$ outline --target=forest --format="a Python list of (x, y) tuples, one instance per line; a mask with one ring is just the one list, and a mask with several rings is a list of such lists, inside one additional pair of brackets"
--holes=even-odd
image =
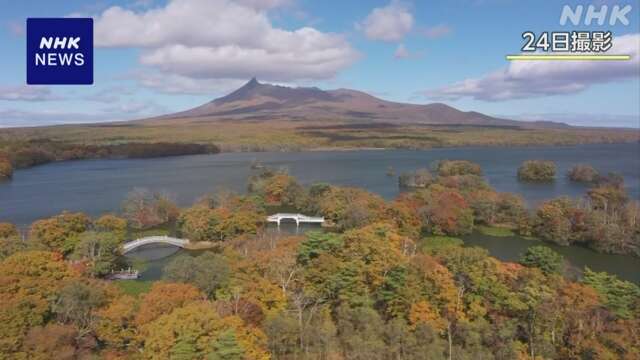
[[(0, 359), (68, 359), (93, 357), (114, 359), (640, 359), (640, 287), (609, 274), (584, 268), (579, 275), (569, 271), (562, 256), (543, 245), (530, 247), (517, 262), (504, 262), (490, 256), (485, 249), (466, 246), (460, 237), (483, 225), (561, 244), (587, 246), (599, 251), (640, 255), (640, 206), (626, 196), (622, 179), (613, 175), (599, 176), (583, 199), (555, 198), (529, 210), (519, 195), (497, 192), (487, 184), (477, 163), (458, 160), (440, 162), (434, 169), (422, 169), (400, 176), (401, 185), (412, 187), (390, 202), (362, 189), (321, 183), (304, 186), (283, 170), (265, 168), (253, 172), (245, 195), (222, 192), (203, 196), (188, 208), (179, 208), (169, 195), (136, 188), (125, 198), (120, 212), (93, 218), (81, 213), (67, 212), (34, 222), (25, 232), (8, 223), (0, 224)], [(112, 271), (127, 266), (119, 252), (123, 242), (160, 231), (212, 246), (196, 255), (180, 254), (165, 267), (162, 280), (132, 289), (126, 281), (105, 280)], [(326, 227), (301, 234), (268, 231), (265, 215), (284, 210), (325, 217)]]
[(117, 144), (97, 145), (72, 144), (65, 142), (46, 140), (30, 140), (28, 141), (20, 141), (0, 142), (0, 180), (12, 178), (14, 169), (27, 168), (56, 161), (62, 161), (88, 159), (148, 158), (187, 155), (218, 153), (219, 149), (212, 145), (161, 142), (147, 143), (130, 142)]
[(291, 121), (280, 120), (214, 121), (205, 118), (197, 120), (171, 119), (131, 122), (0, 129), (0, 180), (10, 178), (14, 169), (28, 167), (53, 161), (104, 158), (150, 157), (224, 152), (265, 151), (297, 151), (383, 148), (390, 149), (424, 149), (469, 146), (491, 146), (502, 147), (544, 145), (562, 145), (639, 142), (640, 138), (638, 131), (632, 129), (576, 128), (539, 129), (504, 126), (495, 126), (379, 123), (361, 123), (331, 119), (321, 119), (322, 126), (316, 121), (301, 120)]

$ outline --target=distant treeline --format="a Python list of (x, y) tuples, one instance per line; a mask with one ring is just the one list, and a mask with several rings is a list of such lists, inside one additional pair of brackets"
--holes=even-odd
[(134, 142), (120, 144), (98, 145), (72, 144), (47, 140), (32, 140), (27, 142), (13, 143), (0, 148), (0, 168), (5, 169), (0, 172), (0, 178), (4, 173), (4, 177), (9, 178), (14, 168), (25, 168), (56, 161), (89, 159), (151, 158), (186, 155), (219, 153), (220, 149), (214, 145), (205, 144), (160, 142), (152, 143), (138, 143)]

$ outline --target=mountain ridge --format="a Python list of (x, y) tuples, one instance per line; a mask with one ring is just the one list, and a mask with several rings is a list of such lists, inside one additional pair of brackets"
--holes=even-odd
[(254, 77), (241, 87), (226, 95), (212, 100), (202, 105), (183, 111), (154, 118), (148, 120), (181, 119), (188, 121), (197, 119), (199, 121), (234, 120), (324, 120), (387, 122), (398, 124), (469, 125), (482, 126), (555, 127), (569, 127), (565, 124), (546, 121), (527, 122), (494, 117), (474, 111), (462, 111), (443, 103), (415, 104), (396, 102), (381, 99), (362, 91), (347, 89), (323, 90), (316, 87), (291, 87), (262, 83)]

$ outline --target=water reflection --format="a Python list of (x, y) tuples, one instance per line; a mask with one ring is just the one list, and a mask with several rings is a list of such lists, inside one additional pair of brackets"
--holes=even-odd
[[(166, 191), (174, 195), (181, 206), (187, 206), (204, 194), (226, 189), (242, 193), (246, 191), (247, 179), (252, 172), (250, 165), (253, 158), (266, 166), (277, 168), (284, 167), (304, 185), (320, 182), (364, 188), (388, 199), (394, 198), (399, 193), (397, 177), (387, 176), (388, 167), (392, 166), (397, 174), (429, 166), (435, 161), (445, 159), (466, 159), (480, 163), (488, 182), (499, 191), (514, 192), (522, 195), (532, 205), (542, 200), (561, 195), (576, 197), (583, 195), (587, 187), (566, 180), (565, 174), (570, 167), (579, 163), (589, 163), (603, 173), (618, 172), (623, 175), (631, 198), (640, 199), (640, 144), (600, 144), (563, 147), (479, 148), (436, 149), (425, 151), (392, 150), (384, 151), (315, 152), (291, 153), (228, 153), (216, 155), (201, 155), (156, 159), (94, 160), (55, 163), (16, 171), (13, 181), (0, 183), (0, 220), (26, 225), (37, 219), (54, 215), (64, 210), (81, 211), (94, 216), (119, 210), (127, 193), (136, 187), (144, 187), (154, 191)], [(549, 184), (533, 184), (517, 182), (516, 170), (522, 161), (531, 159), (554, 160), (558, 167), (558, 180)]]
[[(148, 244), (131, 251), (124, 255), (124, 260), (128, 265), (140, 271), (140, 275), (139, 280), (151, 281), (160, 280), (163, 276), (164, 268), (175, 258), (182, 255), (197, 256), (208, 250), (186, 250), (176, 246), (165, 244)], [(279, 228), (274, 224), (269, 224), (264, 231), (269, 235), (301, 235), (308, 231), (316, 230), (322, 230), (322, 227), (316, 224), (301, 224), (297, 227), (295, 222), (282, 221)]]
[(504, 261), (518, 261), (521, 255), (531, 246), (542, 245), (546, 246), (561, 254), (571, 265), (581, 271), (586, 267), (599, 272), (605, 271), (616, 275), (622, 279), (634, 282), (640, 285), (640, 258), (627, 255), (619, 255), (598, 253), (587, 248), (576, 246), (561, 246), (537, 240), (528, 240), (518, 236), (496, 237), (475, 233), (463, 238), (466, 246), (478, 246), (487, 249), (492, 256)]
[(135, 261), (149, 261), (158, 260), (172, 255), (182, 249), (179, 247), (167, 244), (147, 244), (139, 247), (127, 253), (125, 256), (126, 257)]
[(182, 253), (189, 253), (191, 252), (176, 246), (165, 244), (148, 244), (140, 247), (124, 255), (126, 262), (132, 267), (140, 271), (140, 275), (139, 280), (150, 281), (158, 280), (162, 278), (164, 267), (176, 256)]
[[(463, 238), (466, 246), (477, 246), (487, 249), (492, 256), (504, 261), (518, 261), (521, 255), (531, 246), (542, 245), (549, 247), (564, 256), (571, 266), (581, 270), (586, 266), (595, 271), (605, 271), (616, 275), (622, 279), (640, 284), (640, 258), (629, 256), (598, 253), (592, 250), (577, 246), (565, 247), (536, 240), (529, 240), (518, 236), (500, 237), (489, 236), (477, 232)], [(166, 244), (148, 244), (126, 254), (125, 259), (129, 265), (140, 271), (140, 280), (154, 281), (162, 278), (164, 267), (176, 257), (182, 255), (197, 256), (208, 250), (193, 251)], [(301, 224), (298, 228), (294, 223), (282, 222), (280, 228), (273, 224), (269, 224), (265, 229), (266, 235), (301, 235), (309, 231), (323, 231), (322, 227), (316, 224)]]

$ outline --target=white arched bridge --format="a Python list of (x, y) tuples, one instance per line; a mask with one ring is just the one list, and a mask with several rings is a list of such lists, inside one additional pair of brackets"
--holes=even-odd
[[(121, 247), (123, 255), (144, 245), (153, 244), (167, 244), (177, 246), (183, 248), (188, 247), (190, 243), (188, 239), (183, 239), (166, 236), (149, 236), (125, 243)], [(325, 222), (324, 217), (314, 217), (301, 214), (285, 213), (277, 213), (279, 214), (274, 214), (267, 217), (268, 222), (276, 223), (280, 226), (281, 221), (286, 220), (295, 221), (298, 228), (301, 223), (314, 223), (321, 224)]]
[(267, 221), (277, 223), (279, 227), (282, 220), (291, 220), (295, 221), (298, 227), (301, 223), (317, 223), (321, 224), (325, 222), (324, 217), (317, 217), (307, 216), (302, 214), (284, 213), (277, 213), (267, 217)]
[(167, 244), (176, 246), (184, 248), (188, 243), (189, 245), (189, 240), (170, 237), (168, 236), (151, 236), (142, 238), (126, 243), (122, 245), (122, 252), (123, 254), (133, 250), (141, 246), (151, 244)]

